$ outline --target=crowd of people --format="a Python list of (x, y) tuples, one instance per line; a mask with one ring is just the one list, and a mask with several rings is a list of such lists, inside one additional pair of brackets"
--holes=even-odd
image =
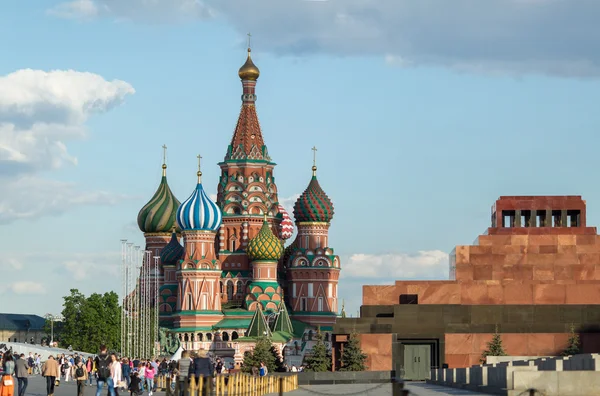
[[(40, 375), (46, 379), (46, 392), (48, 396), (53, 396), (56, 388), (62, 381), (67, 382), (72, 381), (76, 382), (77, 396), (84, 396), (85, 386), (94, 386), (93, 380), (96, 380), (96, 396), (100, 396), (106, 385), (109, 396), (119, 396), (119, 392), (129, 392), (131, 396), (139, 396), (146, 392), (150, 396), (156, 391), (155, 377), (160, 376), (171, 377), (173, 385), (178, 383), (183, 396), (188, 383), (193, 376), (197, 383), (200, 377), (212, 377), (219, 374), (231, 374), (243, 371), (240, 363), (226, 362), (218, 357), (210, 357), (206, 350), (184, 351), (179, 360), (130, 358), (120, 357), (115, 353), (110, 353), (103, 344), (94, 358), (90, 356), (86, 357), (77, 354), (50, 356), (43, 363), (40, 356), (31, 354), (27, 357), (23, 354), (17, 354), (10, 351), (0, 355), (2, 371), (0, 385), (0, 396), (16, 396), (24, 396), (28, 385), (28, 377), (32, 375)], [(252, 367), (252, 374), (259, 376), (268, 376), (267, 366), (262, 362), (259, 367)], [(303, 371), (294, 366), (290, 368), (285, 365), (283, 371)]]

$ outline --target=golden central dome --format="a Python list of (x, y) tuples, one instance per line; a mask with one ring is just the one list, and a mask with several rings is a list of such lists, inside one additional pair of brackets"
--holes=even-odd
[(248, 48), (248, 56), (246, 61), (244, 65), (240, 68), (238, 73), (239, 77), (243, 80), (247, 80), (256, 81), (260, 74), (259, 70), (253, 62), (251, 58), (251, 50), (252, 49)]

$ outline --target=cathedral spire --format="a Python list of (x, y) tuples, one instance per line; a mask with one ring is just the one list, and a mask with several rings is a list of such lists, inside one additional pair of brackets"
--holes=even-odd
[(254, 63), (251, 56), (250, 39), (248, 42), (247, 57), (246, 61), (239, 70), (238, 74), (242, 82), (243, 91), (242, 96), (242, 106), (232, 140), (225, 157), (225, 161), (248, 160), (261, 160), (269, 162), (271, 161), (264, 142), (256, 111), (255, 104), (257, 97), (255, 91), (257, 80), (260, 74), (258, 67)]

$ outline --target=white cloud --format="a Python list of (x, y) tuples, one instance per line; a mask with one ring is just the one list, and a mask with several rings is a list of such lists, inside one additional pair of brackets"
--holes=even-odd
[(10, 271), (15, 271), (22, 270), (23, 268), (23, 263), (19, 260), (16, 258), (3, 256), (0, 260), (0, 268), (1, 270)]
[(388, 282), (392, 282), (398, 279), (448, 279), (449, 271), (449, 258), (448, 253), (438, 250), (433, 250), (429, 251), (420, 251), (415, 254), (400, 253), (378, 254), (365, 254), (359, 253), (351, 255), (342, 259), (342, 268), (341, 277), (346, 278), (362, 278), (368, 285), (370, 279), (384, 279)]
[[(8, 283), (8, 287), (0, 290), (0, 294), (17, 293), (22, 296), (5, 307), (9, 312), (20, 313), (30, 313), (42, 315), (49, 313), (57, 314), (61, 312), (63, 303), (63, 297), (69, 294), (69, 289), (76, 288), (86, 295), (93, 293), (104, 293), (110, 291), (120, 292), (121, 258), (120, 243), (116, 241), (114, 250), (103, 252), (67, 252), (55, 251), (25, 252), (17, 251), (4, 253), (3, 260), (19, 260), (26, 264), (18, 274), (18, 281)], [(44, 299), (39, 298), (38, 294), (45, 294)], [(38, 264), (43, 262), (43, 268)]]
[(107, 276), (112, 280), (116, 289), (120, 283), (120, 272), (122, 264), (120, 252), (115, 252), (80, 254), (69, 254), (67, 258), (61, 262), (66, 275), (76, 281), (91, 280), (97, 279), (97, 275)]
[(111, 0), (78, 0), (70, 3), (75, 10), (81, 8), (80, 16), (89, 18), (92, 9), (99, 9), (97, 16), (118, 19), (172, 21), (216, 17), (227, 21), (242, 34), (252, 32), (257, 49), (287, 55), (321, 54), (382, 56), (388, 64), (407, 66), (441, 66), (462, 71), (472, 72), (521, 74), (526, 73), (542, 73), (561, 76), (596, 77), (600, 75), (600, 27), (596, 17), (600, 12), (600, 1), (536, 0), (459, 0), (451, 1), (429, 0), (403, 0), (371, 1), (360, 0), (306, 1), (253, 0), (251, 6), (240, 6), (240, 1), (224, 0), (133, 0), (116, 2)]
[(44, 285), (38, 282), (28, 281), (19, 281), (13, 283), (9, 285), (9, 288), (13, 293), (23, 295), (42, 294), (46, 294), (46, 289)]
[(4, 182), (5, 193), (0, 196), (0, 225), (23, 219), (34, 219), (42, 216), (59, 215), (78, 206), (89, 205), (114, 205), (128, 197), (104, 191), (81, 191), (76, 184), (43, 179), (33, 176), (26, 176)]
[(93, 0), (76, 0), (69, 2), (60, 4), (53, 8), (48, 11), (51, 15), (54, 15), (62, 18), (71, 19), (86, 19), (98, 16), (99, 12), (98, 6), (96, 4)]
[(131, 85), (121, 80), (108, 81), (96, 74), (69, 70), (46, 71), (23, 69), (0, 78), (0, 181), (3, 185), (3, 193), (0, 199), (0, 224), (44, 214), (59, 214), (73, 206), (91, 204), (113, 204), (124, 197), (101, 191), (87, 192), (80, 191), (73, 184), (43, 179), (37, 176), (38, 172), (59, 169), (66, 165), (77, 166), (78, 159), (68, 153), (67, 141), (84, 138), (86, 134), (85, 122), (91, 115), (105, 112), (122, 103), (126, 96), (136, 92)]
[(209, 18), (214, 16), (214, 10), (203, 1), (197, 0), (124, 0), (120, 1), (108, 0), (71, 0), (59, 4), (48, 10), (49, 14), (63, 18), (70, 19), (84, 20), (96, 17), (108, 17), (119, 21), (124, 20), (162, 21), (175, 22)]

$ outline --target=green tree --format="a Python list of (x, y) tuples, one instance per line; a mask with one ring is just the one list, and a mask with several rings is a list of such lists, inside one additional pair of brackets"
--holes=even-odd
[(580, 353), (580, 344), (579, 335), (575, 332), (575, 328), (574, 324), (571, 324), (570, 329), (570, 335), (568, 341), (568, 345), (567, 347), (562, 353), (563, 356), (575, 355)]
[(62, 347), (71, 346), (73, 349), (91, 353), (96, 352), (100, 344), (105, 344), (111, 350), (119, 351), (120, 347), (121, 308), (119, 304), (119, 297), (114, 291), (103, 294), (94, 293), (87, 298), (76, 289), (71, 289), (71, 294), (65, 297), (62, 312), (63, 319), (60, 343)]
[(508, 356), (503, 347), (501, 336), (498, 331), (498, 327), (496, 326), (495, 332), (491, 341), (487, 343), (487, 348), (482, 354), (481, 361), (485, 363), (487, 356)]
[(319, 372), (323, 372), (331, 370), (331, 355), (324, 341), (324, 337), (319, 328), (316, 335), (316, 342), (312, 349), (311, 354), (305, 358), (305, 362), (307, 366), (305, 371)]
[(345, 346), (341, 358), (341, 366), (340, 371), (364, 371), (366, 368), (365, 363), (367, 356), (362, 350), (360, 344), (359, 336), (356, 332), (352, 332), (348, 342)]
[(283, 369), (284, 364), (283, 359), (279, 352), (278, 348), (274, 345), (272, 345), (270, 350), (274, 360), (274, 367), (273, 371), (281, 372)]
[(63, 319), (63, 328), (59, 345), (66, 348), (70, 346), (77, 350), (82, 350), (85, 334), (81, 325), (81, 318), (82, 314), (85, 310), (85, 296), (76, 289), (70, 289), (70, 295), (64, 297), (63, 309), (62, 313)]
[(266, 337), (257, 338), (256, 344), (252, 352), (247, 351), (244, 355), (243, 366), (243, 372), (251, 373), (253, 367), (259, 368), (261, 362), (264, 362), (269, 372), (273, 372), (276, 370), (275, 359), (271, 350), (273, 346), (271, 340)]

